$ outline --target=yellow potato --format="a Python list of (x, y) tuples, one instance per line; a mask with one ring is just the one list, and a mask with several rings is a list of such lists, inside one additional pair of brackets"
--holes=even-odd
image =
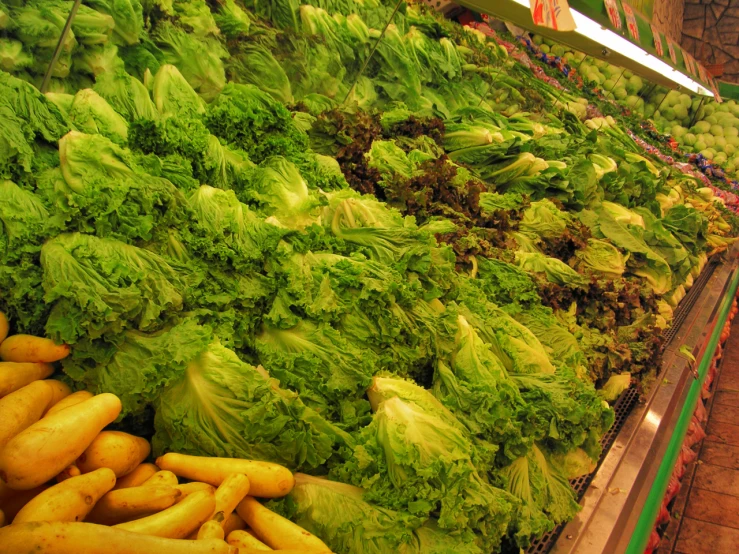
[(248, 477), (250, 484), (250, 495), (265, 498), (276, 498), (284, 496), (290, 492), (294, 485), (294, 478), (291, 472), (285, 467), (273, 463), (232, 458), (204, 457), (186, 455), (174, 453), (167, 453), (157, 459), (156, 463), (160, 468), (172, 471), (178, 476), (219, 486), (229, 474), (242, 473)]
[(320, 539), (294, 523), (265, 507), (254, 498), (248, 496), (237, 506), (237, 513), (257, 535), (260, 540), (275, 550), (280, 549), (293, 549), (307, 551), (327, 552), (331, 550)]
[(4, 341), (8, 334), (9, 330), (9, 323), (7, 317), (4, 312), (0, 312), (0, 345)]
[(72, 477), (44, 491), (30, 501), (19, 511), (14, 520), (14, 524), (36, 521), (82, 521), (93, 508), (100, 498), (113, 488), (115, 481), (115, 474), (109, 468), (102, 468), (87, 474)]
[(260, 551), (270, 551), (274, 550), (247, 532), (242, 530), (236, 530), (227, 535), (227, 543), (238, 548), (240, 553), (242, 549), (250, 549)]
[[(155, 465), (150, 463), (141, 463), (133, 471), (117, 480), (114, 490), (122, 489), (132, 487), (137, 487), (142, 485), (159, 472), (159, 468)], [(175, 478), (175, 485), (177, 484), (176, 477)]]
[(160, 470), (151, 476), (150, 478), (146, 480), (145, 485), (162, 485), (177, 486), (179, 483), (176, 475), (169, 471), (164, 470)]
[(113, 525), (145, 517), (162, 511), (174, 505), (183, 494), (172, 486), (139, 486), (110, 491), (99, 500), (86, 519), (90, 522), (108, 525)]
[(182, 493), (181, 501), (185, 499), (184, 498), (195, 492), (204, 491), (210, 491), (215, 492), (215, 487), (206, 483), (198, 482), (189, 482), (191, 483), (181, 484), (174, 487)]
[(97, 436), (77, 460), (77, 465), (84, 474), (104, 466), (113, 470), (117, 477), (125, 476), (136, 468), (149, 455), (151, 448), (147, 440), (124, 432), (116, 431), (103, 431)]
[(225, 525), (225, 520), (235, 509), (241, 500), (249, 493), (250, 483), (248, 477), (243, 474), (230, 474), (220, 485), (215, 492), (216, 505), (215, 512), (223, 514), (223, 522)]
[(33, 489), (20, 491), (11, 489), (0, 479), (0, 510), (3, 511), (8, 522), (11, 522), (19, 511), (30, 501), (50, 486), (46, 485), (42, 485)]
[[(270, 551), (276, 554), (331, 554), (331, 551), (323, 550), (311, 550), (305, 549), (299, 548), (301, 549), (275, 549)], [(252, 548), (239, 548), (239, 554), (262, 554), (263, 550)]]
[(60, 483), (70, 478), (75, 477), (81, 475), (81, 471), (79, 469), (76, 465), (72, 464), (66, 468), (60, 473), (56, 477), (56, 482)]
[(13, 489), (30, 489), (38, 486), (49, 480), (71, 464), (82, 454), (104, 427), (114, 421), (121, 411), (121, 402), (115, 395), (104, 393), (38, 421), (11, 439), (0, 453), (0, 477)]
[(25, 524), (13, 525), (0, 529), (0, 554), (193, 554), (240, 554), (236, 548), (218, 540), (186, 541), (150, 536), (99, 525), (86, 523), (50, 522), (34, 522)]
[(213, 491), (200, 491), (190, 494), (183, 500), (170, 508), (147, 517), (116, 525), (115, 528), (161, 537), (182, 539), (194, 532), (206, 521), (212, 517), (215, 509), (215, 497)]
[(52, 364), (42, 363), (28, 363), (6, 362), (0, 362), (0, 398), (5, 396), (35, 381), (43, 379), (50, 376), (54, 370)]
[(4, 448), (12, 439), (38, 421), (54, 397), (54, 389), (45, 381), (35, 381), (0, 399), (0, 451)]
[(202, 540), (213, 539), (224, 540), (224, 532), (220, 522), (213, 520), (209, 520), (202, 524), (197, 533), (197, 540)]
[(53, 404), (43, 416), (47, 417), (61, 410), (78, 404), (93, 397), (95, 394), (85, 390), (75, 392)]
[(0, 345), (0, 357), (3, 361), (18, 362), (22, 362), (49, 363), (58, 361), (68, 356), (70, 352), (70, 345), (58, 345), (50, 339), (21, 334), (8, 336)]
[(50, 379), (45, 381), (48, 384), (52, 391), (52, 398), (42, 416), (42, 418), (45, 417), (48, 412), (51, 408), (71, 395), (71, 390), (68, 385), (60, 381)]
[(224, 533), (226, 537), (232, 532), (236, 530), (246, 530), (246, 523), (242, 520), (240, 516), (234, 512), (224, 519), (223, 526)]

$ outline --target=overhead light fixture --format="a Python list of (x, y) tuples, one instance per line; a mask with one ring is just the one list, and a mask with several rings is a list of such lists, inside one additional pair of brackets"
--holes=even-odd
[[(604, 48), (629, 58), (643, 66), (662, 75), (682, 87), (696, 94), (713, 97), (714, 93), (699, 83), (638, 46), (599, 24), (576, 10), (570, 9), (576, 25), (575, 32), (587, 38), (604, 46)], [(530, 9), (530, 0), (512, 0), (520, 5)]]

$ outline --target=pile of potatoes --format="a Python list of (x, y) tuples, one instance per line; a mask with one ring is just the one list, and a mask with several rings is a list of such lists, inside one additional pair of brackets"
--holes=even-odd
[(69, 348), (40, 337), (17, 335), (7, 337), (7, 321), (0, 311), (0, 509), (0, 554), (248, 554), (270, 551), (288, 554), (331, 553), (322, 540), (262, 505), (256, 498), (278, 498), (290, 493), (295, 481), (289, 469), (277, 464), (240, 459), (205, 457), (168, 453), (147, 464), (152, 449), (146, 439), (119, 431), (103, 430), (119, 416), (122, 406), (117, 396), (80, 391), (73, 393), (64, 383), (47, 378), (55, 372), (52, 364), (69, 355)]

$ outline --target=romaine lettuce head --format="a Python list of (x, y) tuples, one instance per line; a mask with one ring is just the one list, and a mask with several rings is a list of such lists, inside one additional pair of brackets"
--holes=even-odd
[(111, 37), (115, 24), (114, 18), (109, 15), (83, 4), (79, 6), (72, 23), (71, 28), (78, 42), (83, 45), (93, 45), (106, 44)]
[(373, 353), (362, 350), (329, 325), (303, 320), (289, 330), (266, 326), (256, 339), (256, 348), (267, 370), (285, 386), (298, 391), (305, 402), (331, 420), (340, 422), (346, 429), (357, 426), (369, 412), (369, 405), (363, 396), (376, 369), (377, 360)]
[(496, 306), (486, 301), (475, 301), (468, 297), (460, 310), (466, 319), (474, 328), (484, 342), (488, 344), (497, 357), (502, 363), (506, 370), (521, 373), (554, 373), (555, 369), (548, 357), (545, 349), (534, 334), (528, 329)]
[(214, 188), (207, 185), (203, 185), (191, 195), (189, 202), (196, 218), (193, 228), (192, 249), (204, 257), (228, 262), (237, 268), (249, 266), (261, 261), (266, 254), (273, 251), (287, 230), (267, 222), (239, 201), (233, 192)]
[(339, 482), (298, 473), (295, 477), (295, 486), (286, 500), (286, 509), (293, 520), (302, 527), (322, 539), (335, 552), (350, 552), (358, 554), (384, 554), (397, 551), (404, 552), (413, 542), (413, 529), (421, 525), (423, 518), (368, 502), (365, 498), (365, 491), (358, 487)]
[(389, 375), (378, 375), (373, 378), (371, 387), (367, 391), (368, 397), (374, 411), (376, 412), (384, 401), (397, 397), (408, 402), (412, 402), (430, 412), (438, 412), (447, 421), (456, 425), (458, 422), (452, 413), (428, 390), (418, 385), (412, 381)]
[(587, 247), (576, 252), (579, 267), (583, 267), (602, 274), (607, 277), (614, 278), (620, 277), (626, 270), (626, 263), (629, 258), (629, 253), (624, 254), (620, 250), (610, 243), (603, 240), (595, 239), (588, 239)]
[(166, 64), (160, 67), (154, 78), (152, 89), (152, 94), (155, 106), (162, 116), (188, 117), (196, 117), (206, 112), (205, 104), (192, 87), (174, 65)]
[[(164, 59), (167, 63), (175, 65), (181, 70), (182, 75), (196, 92), (206, 101), (211, 102), (226, 85), (225, 69), (222, 60), (230, 55), (228, 51), (214, 38), (197, 36), (193, 33), (189, 33), (168, 21), (159, 23), (151, 34), (151, 37), (164, 53)], [(176, 6), (187, 6), (187, 3), (177, 3)], [(211, 26), (217, 31), (214, 21)], [(205, 10), (210, 13), (206, 5)]]
[(313, 213), (320, 203), (319, 199), (311, 193), (306, 182), (295, 165), (283, 157), (276, 156), (266, 161), (260, 168), (253, 173), (249, 189), (243, 191), (241, 198), (249, 202), (253, 202), (263, 207), (265, 214), (277, 218), (282, 225), (292, 228), (297, 228), (314, 223), (318, 215)]
[(234, 82), (253, 85), (271, 96), (274, 100), (287, 104), (292, 104), (294, 100), (290, 79), (283, 68), (273, 55), (269, 48), (260, 44), (246, 43), (240, 46), (237, 54), (228, 59), (228, 65), (229, 73), (233, 75)]
[(427, 274), (431, 266), (431, 248), (437, 244), (432, 235), (417, 227), (412, 217), (403, 217), (398, 211), (391, 208), (369, 196), (362, 196), (353, 191), (338, 191), (327, 195), (329, 204), (323, 210), (322, 218), (325, 226), (330, 228), (334, 236), (345, 241), (348, 245), (378, 262), (390, 265), (401, 263), (414, 271)]
[(0, 69), (4, 71), (13, 72), (17, 72), (32, 65), (33, 63), (33, 55), (25, 50), (22, 43), (16, 40), (4, 38), (0, 38)]
[(359, 487), (299, 473), (295, 475), (295, 486), (288, 497), (281, 503), (281, 507), (291, 519), (323, 540), (336, 553), (379, 554), (394, 552), (401, 554), (481, 554), (482, 550), (477, 547), (469, 535), (452, 534), (440, 528), (436, 520), (430, 519), (423, 523), (423, 519), (404, 511), (397, 511), (367, 502), (364, 497), (366, 492)]
[(116, 145), (103, 136), (86, 134), (72, 131), (59, 140), (60, 168), (48, 170), (38, 175), (36, 184), (48, 203), (54, 206), (57, 216), (64, 221), (68, 229), (126, 240), (139, 239), (149, 240), (166, 226), (175, 225), (186, 226), (192, 217), (185, 196), (169, 180), (151, 175), (137, 165), (131, 152)]
[[(70, 124), (59, 109), (51, 102), (35, 87), (31, 84), (4, 72), (0, 71), (0, 108), (7, 107), (14, 116), (26, 122), (22, 125), (26, 135), (29, 130), (34, 136), (40, 137), (50, 143), (54, 143), (70, 130)], [(1, 123), (4, 127), (7, 115), (0, 118)], [(57, 34), (54, 43), (59, 39)], [(0, 156), (1, 161), (5, 156)]]
[(333, 471), (338, 478), (366, 488), (365, 498), (370, 502), (423, 517), (438, 511), (440, 528), (465, 536), (472, 534), (472, 529), (476, 530), (479, 543), (492, 550), (499, 545), (507, 531), (516, 500), (504, 491), (490, 486), (475, 468), (476, 450), (468, 436), (457, 427), (444, 420), (440, 414), (428, 412), (416, 404), (394, 397), (383, 402), (374, 416), (372, 423), (359, 432), (353, 456), (345, 463)]
[[(617, 208), (605, 208), (597, 213), (585, 210), (579, 214), (584, 223), (590, 227), (596, 238), (606, 238), (617, 247), (631, 254), (627, 264), (627, 268), (629, 272), (645, 278), (656, 295), (663, 295), (672, 288), (672, 273), (669, 265), (666, 260), (646, 244), (642, 230), (644, 226), (644, 218), (631, 211), (623, 209), (614, 204)], [(638, 217), (641, 226), (630, 223), (633, 217)], [(623, 213), (617, 216), (613, 215), (617, 209)]]
[(128, 126), (126, 122), (101, 96), (91, 89), (82, 89), (76, 93), (68, 114), (71, 121), (79, 131), (90, 134), (99, 134), (122, 146), (126, 144), (128, 136)]
[(38, 263), (38, 256), (44, 240), (58, 232), (58, 228), (38, 195), (17, 185), (13, 182), (0, 180), (0, 272), (0, 308), (13, 323), (15, 332), (41, 335), (49, 307), (43, 300), (42, 271)]
[(575, 335), (561, 322), (555, 316), (550, 308), (538, 305), (514, 314), (515, 319), (531, 331), (546, 349), (555, 365), (560, 364), (578, 370), (587, 365), (586, 357)]
[(23, 189), (11, 181), (0, 181), (0, 228), (0, 263), (4, 264), (18, 259), (25, 254), (33, 253), (37, 254), (41, 243), (52, 230), (49, 214), (40, 197), (33, 192)]
[(133, 330), (128, 330), (104, 340), (96, 340), (84, 337), (75, 346), (72, 353), (63, 363), (64, 372), (82, 387), (97, 394), (107, 392), (116, 394), (122, 401), (122, 416), (137, 415), (158, 398), (163, 389), (173, 380), (180, 379), (188, 363), (206, 349), (214, 338), (210, 327), (198, 325), (194, 318), (187, 318), (152, 334)]
[(530, 441), (525, 435), (522, 422), (528, 420), (527, 409), (516, 385), (508, 378), (504, 365), (463, 316), (455, 317), (453, 313), (449, 315), (456, 320), (456, 328), (452, 327), (452, 321), (448, 323), (453, 338), (448, 355), (437, 360), (433, 379), (433, 393), (467, 428), (476, 437), (500, 447), (497, 457), (501, 464), (516, 458), (527, 451)]
[(137, 43), (143, 32), (144, 25), (141, 0), (85, 0), (85, 4), (96, 11), (111, 16), (114, 21), (113, 35), (113, 39), (117, 44), (126, 45), (131, 45)]
[(581, 448), (577, 448), (565, 454), (552, 454), (548, 459), (550, 463), (554, 466), (569, 480), (576, 479), (594, 472), (597, 466), (597, 464), (587, 452)]
[(68, 118), (69, 111), (71, 107), (75, 96), (71, 94), (51, 92), (47, 92), (43, 95), (57, 107), (64, 116)]
[[(56, 46), (67, 18), (69, 8), (60, 2), (44, 2), (24, 2), (22, 3), (14, 3), (15, 8), (10, 13), (14, 33), (27, 47), (32, 48), (52, 49)], [(73, 30), (69, 30), (62, 45), (62, 51), (69, 52), (78, 44)]]
[(599, 396), (608, 402), (612, 403), (616, 401), (626, 389), (630, 388), (631, 382), (631, 374), (627, 372), (625, 373), (612, 375), (608, 380), (598, 391)]
[(534, 444), (529, 452), (498, 472), (498, 476), (506, 482), (506, 490), (522, 501), (513, 522), (516, 528), (516, 540), (520, 547), (527, 547), (532, 536), (539, 536), (553, 529), (556, 524), (572, 519), (580, 508), (575, 499), (573, 490), (564, 476), (548, 462), (543, 452)]
[(567, 227), (568, 216), (554, 205), (551, 201), (545, 199), (534, 202), (524, 211), (522, 219), (519, 224), (519, 231), (524, 234), (534, 238), (552, 239), (560, 237), (564, 233)]
[(96, 78), (94, 90), (101, 96), (120, 114), (130, 123), (138, 119), (155, 119), (159, 116), (157, 110), (151, 99), (148, 91), (141, 81), (130, 75), (125, 70), (120, 69), (104, 73)]
[(79, 233), (69, 233), (59, 235), (45, 243), (41, 251), (41, 265), (44, 271), (45, 301), (55, 303), (47, 324), (47, 335), (58, 341), (72, 344), (85, 335), (95, 339), (106, 333), (119, 333), (126, 329), (152, 331), (162, 327), (162, 318), (182, 309), (184, 297), (192, 284), (192, 276), (177, 270), (163, 258), (151, 252), (111, 239), (103, 239)]
[(515, 253), (516, 262), (520, 268), (530, 273), (543, 275), (548, 282), (563, 286), (584, 287), (587, 283), (586, 278), (578, 273), (565, 263), (555, 258), (545, 256), (544, 254), (532, 252), (523, 252), (519, 251)]
[(231, 39), (249, 35), (251, 20), (247, 12), (242, 9), (234, 0), (226, 0), (220, 4), (218, 11), (213, 13), (213, 17), (221, 32), (226, 38)]
[(290, 113), (283, 104), (277, 101), (254, 85), (229, 83), (209, 106), (206, 120), (209, 130), (218, 137), (245, 151), (255, 163), (260, 163), (271, 156), (280, 155), (288, 157), (305, 152), (308, 146), (308, 135), (297, 128)]
[(312, 410), (306, 407), (296, 394), (283, 389), (263, 370), (242, 362), (234, 352), (215, 341), (203, 352), (191, 360), (179, 378), (172, 381), (156, 400), (155, 434), (152, 443), (155, 454), (171, 451), (195, 455), (233, 457), (269, 461), (282, 464), (294, 470), (313, 470), (325, 463), (339, 446), (351, 446), (351, 437), (337, 429)]

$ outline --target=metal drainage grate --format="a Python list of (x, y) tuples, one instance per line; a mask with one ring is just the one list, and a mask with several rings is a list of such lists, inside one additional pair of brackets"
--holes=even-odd
[(664, 348), (666, 348), (678, 332), (680, 327), (687, 317), (690, 311), (695, 304), (710, 278), (721, 261), (718, 256), (714, 256), (709, 261), (686, 295), (674, 311), (672, 325), (664, 335)]
[[(571, 480), (570, 484), (574, 490), (578, 502), (581, 500), (601, 464), (609, 451), (632, 409), (637, 404), (639, 396), (636, 386), (632, 385), (629, 389), (623, 392), (614, 405), (615, 418), (614, 423), (606, 434), (601, 438), (602, 451), (596, 469), (593, 473)], [(566, 524), (562, 523), (548, 533), (535, 540), (526, 551), (526, 554), (546, 554), (551, 550)]]

